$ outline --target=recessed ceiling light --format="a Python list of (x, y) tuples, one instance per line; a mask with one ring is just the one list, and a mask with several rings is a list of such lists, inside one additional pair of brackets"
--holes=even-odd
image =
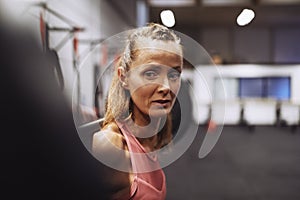
[(164, 25), (168, 27), (173, 27), (175, 24), (175, 18), (174, 13), (170, 10), (163, 10), (160, 14), (161, 20)]
[(236, 20), (238, 25), (240, 26), (244, 26), (248, 24), (254, 19), (255, 15), (254, 11), (250, 9), (243, 9), (242, 11), (237, 18), (237, 20)]

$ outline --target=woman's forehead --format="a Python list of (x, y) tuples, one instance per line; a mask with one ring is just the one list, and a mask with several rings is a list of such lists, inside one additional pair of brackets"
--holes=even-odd
[(142, 38), (137, 41), (136, 40), (136, 45), (134, 49), (136, 51), (142, 51), (146, 49), (151, 50), (159, 50), (168, 52), (180, 55), (182, 55), (182, 49), (181, 45), (173, 41), (167, 41), (155, 40), (148, 38)]
[(131, 68), (132, 67), (133, 67), (150, 64), (157, 64), (159, 65), (172, 67), (176, 66), (182, 66), (182, 55), (171, 51), (168, 51), (160, 49), (147, 48), (147, 49), (138, 50), (136, 53), (136, 57), (133, 60)]

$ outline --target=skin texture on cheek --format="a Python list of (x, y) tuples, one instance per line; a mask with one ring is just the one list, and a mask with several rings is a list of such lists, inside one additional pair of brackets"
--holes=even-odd
[(133, 86), (130, 90), (130, 94), (133, 102), (134, 104), (133, 106), (135, 107), (146, 115), (149, 114), (149, 110), (151, 106), (151, 101), (154, 100), (153, 97), (154, 96), (157, 89), (157, 85), (155, 84), (142, 84), (144, 82), (142, 80), (138, 81), (137, 79), (142, 79), (138, 77), (139, 78), (135, 78), (136, 82), (140, 82), (141, 84), (134, 83), (135, 82), (133, 80), (131, 86)]

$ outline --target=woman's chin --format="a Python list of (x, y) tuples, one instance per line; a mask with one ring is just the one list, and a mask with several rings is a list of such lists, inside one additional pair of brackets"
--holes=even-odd
[(149, 113), (149, 116), (155, 118), (159, 118), (168, 116), (166, 115), (169, 114), (171, 110), (170, 108), (165, 108), (167, 109), (163, 108), (158, 108), (160, 109), (151, 109)]

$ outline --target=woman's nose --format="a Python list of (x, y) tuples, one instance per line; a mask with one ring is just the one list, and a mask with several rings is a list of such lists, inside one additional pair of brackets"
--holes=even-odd
[(159, 84), (159, 90), (158, 88), (159, 92), (163, 92), (165, 93), (170, 91), (170, 85), (168, 77), (166, 76), (167, 77), (163, 77)]

